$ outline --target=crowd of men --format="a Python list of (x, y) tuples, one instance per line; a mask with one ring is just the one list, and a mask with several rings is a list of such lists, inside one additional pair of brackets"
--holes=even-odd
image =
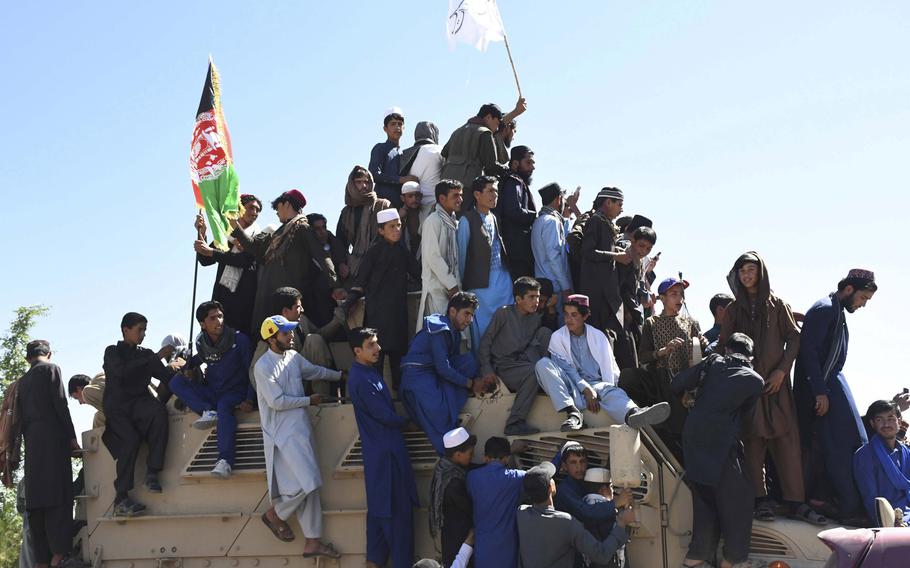
[[(287, 521), (295, 514), (305, 538), (304, 556), (338, 557), (341, 553), (322, 539), (321, 480), (306, 408), (345, 395), (353, 405), (363, 447), (367, 501), (367, 560), (369, 566), (412, 566), (414, 542), (413, 507), (428, 504), (432, 534), (440, 538), (444, 566), (508, 566), (623, 566), (628, 524), (634, 520), (629, 491), (613, 492), (608, 470), (587, 467), (587, 451), (578, 443), (567, 443), (550, 462), (526, 471), (509, 466), (514, 449), (505, 437), (491, 437), (484, 445), (484, 465), (473, 458), (477, 439), (458, 424), (466, 398), (505, 389), (515, 395), (502, 431), (506, 437), (538, 434), (528, 417), (536, 395), (547, 395), (566, 433), (585, 428), (585, 413), (606, 412), (613, 422), (637, 428), (653, 426), (668, 455), (683, 465), (694, 503), (693, 535), (685, 566), (713, 563), (719, 539), (725, 540), (721, 567), (747, 563), (752, 520), (773, 521), (779, 514), (823, 526), (830, 516), (854, 525), (875, 514), (875, 498), (888, 498), (901, 524), (910, 518), (910, 462), (899, 414), (910, 405), (910, 393), (875, 403), (861, 419), (843, 373), (848, 339), (846, 315), (864, 306), (878, 288), (872, 271), (854, 269), (802, 316), (771, 291), (768, 266), (756, 251), (736, 258), (727, 278), (732, 295), (718, 294), (710, 303), (714, 326), (704, 334), (685, 306), (686, 280), (669, 277), (657, 282), (656, 230), (645, 215), (623, 216), (624, 192), (611, 186), (600, 189), (587, 212), (555, 182), (531, 192), (536, 154), (526, 145), (513, 145), (517, 117), (527, 108), (522, 98), (510, 114), (487, 103), (441, 146), (436, 125), (419, 121), (413, 146), (401, 150), (404, 114), (394, 107), (382, 117), (387, 139), (373, 147), (368, 166), (351, 168), (335, 233), (320, 213), (303, 214), (308, 200), (295, 188), (270, 201), (281, 226), (264, 230), (257, 224), (263, 201), (244, 194), (227, 251), (206, 242), (206, 221), (196, 218), (198, 262), (218, 267), (211, 300), (199, 304), (195, 316), (202, 329), (190, 348), (178, 335), (167, 336), (158, 352), (142, 347), (148, 319), (132, 311), (121, 318), (122, 340), (104, 350), (102, 374), (73, 376), (68, 394), (99, 409), (93, 426), (104, 427), (103, 441), (116, 462), (114, 516), (140, 515), (146, 507), (131, 496), (139, 447), (150, 446), (143, 486), (160, 493), (168, 434), (167, 401), (198, 414), (194, 428), (217, 428), (218, 460), (211, 474), (226, 479), (233, 473), (235, 412), (259, 409), (272, 505), (261, 519), (282, 542), (296, 539)], [(57, 566), (70, 547), (70, 454), (78, 445), (66, 405), (64, 386), (46, 340), (28, 344), (29, 371), (18, 383), (26, 449), (26, 502), (37, 563)], [(420, 428), (440, 455), (429, 495), (418, 495), (402, 432)], [(338, 369), (328, 344), (347, 340), (355, 358), (350, 369)], [(417, 325), (407, 323), (408, 294), (419, 292)]]

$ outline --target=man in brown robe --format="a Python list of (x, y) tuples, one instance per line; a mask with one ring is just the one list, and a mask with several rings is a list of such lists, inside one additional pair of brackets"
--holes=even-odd
[(755, 515), (758, 520), (773, 520), (774, 513), (769, 503), (765, 470), (766, 457), (769, 452), (774, 463), (782, 497), (789, 507), (791, 515), (811, 523), (824, 524), (824, 519), (806, 505), (801, 463), (801, 453), (797, 417), (791, 389), (790, 372), (799, 350), (800, 335), (790, 306), (771, 292), (767, 269), (762, 258), (751, 251), (739, 256), (728, 276), (728, 282), (736, 300), (726, 308), (717, 345), (724, 345), (729, 337), (737, 332), (747, 334), (754, 342), (753, 368), (765, 381), (764, 392), (751, 415), (746, 417), (744, 432), (745, 460), (755, 487), (757, 499)]

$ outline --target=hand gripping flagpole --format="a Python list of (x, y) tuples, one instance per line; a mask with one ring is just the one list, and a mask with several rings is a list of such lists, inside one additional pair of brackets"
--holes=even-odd
[[(188, 357), (191, 357), (193, 353), (194, 339), (193, 332), (194, 334), (195, 312), (197, 287), (199, 262), (198, 261), (198, 253), (194, 253), (194, 273), (192, 291), (190, 326), (188, 341)], [(197, 227), (197, 239), (204, 241), (205, 237), (202, 227)], [(202, 217), (203, 210), (197, 208), (197, 215)]]

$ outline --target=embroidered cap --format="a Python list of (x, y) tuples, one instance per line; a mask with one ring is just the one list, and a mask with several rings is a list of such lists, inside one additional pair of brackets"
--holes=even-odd
[(674, 286), (681, 285), (685, 289), (689, 287), (689, 283), (685, 280), (680, 280), (672, 277), (663, 280), (658, 287), (658, 294), (663, 295)]
[(377, 212), (377, 221), (380, 225), (391, 221), (400, 219), (399, 215), (396, 209), (385, 209)]
[(581, 294), (573, 294), (568, 296), (567, 302), (575, 303), (582, 306), (589, 307), (590, 305), (590, 300), (588, 296)]
[(847, 276), (847, 279), (867, 280), (871, 282), (875, 282), (874, 274), (872, 271), (858, 268), (855, 268), (850, 270)]
[(287, 319), (280, 315), (276, 315), (266, 318), (263, 322), (260, 329), (260, 333), (263, 340), (266, 340), (273, 336), (280, 331), (281, 332), (288, 332), (293, 330), (297, 325), (297, 323), (288, 321)]

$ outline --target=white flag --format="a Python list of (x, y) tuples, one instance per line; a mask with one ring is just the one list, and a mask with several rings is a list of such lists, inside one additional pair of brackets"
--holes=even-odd
[(489, 42), (494, 41), (503, 41), (505, 34), (503, 23), (497, 6), (494, 0), (449, 0), (449, 13), (447, 23), (447, 35), (450, 49), (454, 50), (456, 42), (472, 44), (479, 51), (485, 51)]

